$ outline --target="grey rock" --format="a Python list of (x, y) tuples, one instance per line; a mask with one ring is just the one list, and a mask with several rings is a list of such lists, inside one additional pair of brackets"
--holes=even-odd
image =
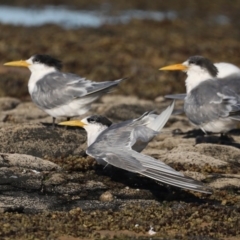
[(53, 130), (50, 126), (48, 127), (44, 126), (41, 124), (17, 124), (13, 125), (10, 125), (0, 128), (0, 152), (11, 153), (16, 153), (32, 155), (38, 157), (66, 157), (70, 155), (83, 155), (86, 147), (85, 143), (86, 141), (86, 135), (85, 131), (79, 128), (77, 129), (68, 129), (57, 127)]
[(50, 175), (49, 175), (47, 179), (44, 181), (44, 185), (47, 187), (49, 186), (58, 185), (62, 184), (66, 182), (66, 176), (62, 173), (54, 173)]
[(8, 97), (3, 97), (1, 98), (0, 99), (0, 111), (4, 111), (11, 110), (17, 107), (21, 102), (19, 99)]
[[(161, 202), (161, 199), (174, 199), (185, 200), (181, 197), (184, 193), (187, 197), (193, 193), (173, 188), (136, 174), (119, 172), (114, 170), (109, 171), (101, 166), (92, 164), (92, 159), (86, 156), (85, 151), (87, 147), (86, 142), (86, 134), (84, 130), (79, 128), (66, 128), (57, 126), (53, 131), (50, 124), (41, 124), (41, 122), (51, 122), (51, 118), (44, 113), (31, 103), (20, 103), (15, 109), (4, 111), (5, 116), (0, 124), (0, 172), (0, 211), (35, 212), (58, 210), (68, 210), (78, 207), (84, 210), (117, 208), (132, 201), (153, 202)], [(203, 181), (217, 191), (228, 189), (239, 189), (239, 163), (240, 151), (237, 147), (211, 144), (196, 144), (194, 137), (186, 138), (182, 135), (172, 135), (172, 130), (176, 127), (180, 129), (182, 133), (192, 129), (185, 116), (173, 116), (168, 122), (162, 133), (153, 139), (143, 153), (165, 162), (173, 167), (177, 166), (185, 174), (198, 180)], [(94, 111), (87, 114), (103, 114), (115, 121), (121, 121), (137, 117), (147, 111), (156, 110), (160, 112), (168, 103), (153, 103), (135, 98), (108, 95), (102, 99), (102, 103), (94, 103)], [(207, 165), (210, 172), (200, 171)], [(235, 141), (240, 143), (240, 137), (234, 136)], [(215, 172), (221, 169), (221, 174)]]
[(0, 167), (17, 167), (31, 169), (39, 171), (45, 171), (60, 170), (60, 168), (58, 165), (46, 160), (44, 160), (40, 158), (29, 155), (23, 154), (12, 154), (0, 153)]

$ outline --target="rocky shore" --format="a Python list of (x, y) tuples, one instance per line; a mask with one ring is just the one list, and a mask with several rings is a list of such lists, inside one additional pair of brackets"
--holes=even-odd
[[(185, 174), (203, 182), (213, 189), (213, 195), (208, 195), (186, 191), (165, 185), (135, 174), (110, 167), (105, 168), (96, 164), (95, 160), (85, 155), (86, 143), (86, 134), (83, 129), (58, 127), (54, 131), (51, 127), (51, 118), (37, 108), (30, 102), (23, 102), (14, 98), (1, 98), (0, 165), (0, 203), (0, 221), (3, 227), (0, 231), (1, 238), (6, 239), (11, 236), (24, 239), (71, 239), (66, 236), (82, 238), (117, 237), (117, 239), (149, 237), (149, 230), (153, 229), (159, 238), (166, 239), (221, 239), (239, 235), (240, 201), (239, 189), (240, 185), (240, 149), (234, 145), (240, 141), (237, 131), (233, 137), (235, 142), (230, 141), (223, 145), (212, 143), (196, 144), (196, 138), (199, 132), (193, 130), (184, 116), (173, 114), (163, 132), (152, 141), (144, 152), (156, 158), (165, 162)], [(115, 122), (137, 117), (145, 111), (154, 109), (159, 112), (170, 103), (159, 99), (152, 101), (112, 94), (109, 94), (93, 105), (92, 112), (105, 115)], [(181, 103), (177, 103), (177, 108), (181, 108)], [(213, 136), (211, 141), (219, 138)]]
[[(239, 20), (240, 0), (230, 4), (227, 0), (212, 2), (204, 0), (200, 3), (191, 0), (179, 1), (125, 1), (111, 2), (90, 0), (92, 1), (72, 1), (69, 7), (73, 9), (94, 10), (99, 9), (115, 16), (124, 10), (135, 9), (167, 12), (172, 10), (177, 17), (172, 19), (166, 18), (160, 21), (133, 19), (126, 23), (116, 24), (105, 24), (98, 28), (65, 28), (51, 24), (34, 27), (15, 26), (0, 24), (1, 37), (0, 42), (0, 205), (0, 239), (52, 239), (67, 240), (90, 239), (168, 239), (211, 240), (215, 239), (236, 240), (240, 238), (240, 133), (238, 129), (232, 131), (228, 138), (221, 138), (217, 135), (206, 136), (191, 126), (184, 115), (172, 115), (162, 132), (149, 145), (143, 152), (164, 162), (186, 175), (203, 182), (214, 191), (211, 195), (196, 193), (168, 186), (142, 176), (110, 167), (104, 168), (96, 163), (94, 159), (86, 155), (86, 134), (83, 129), (58, 127), (51, 129), (51, 118), (32, 103), (27, 90), (27, 84), (30, 74), (27, 69), (7, 68), (1, 65), (9, 61), (27, 59), (34, 54), (48, 54), (62, 60), (64, 65), (63, 71), (75, 73), (95, 81), (111, 80), (128, 77), (115, 91), (93, 104), (92, 110), (85, 115), (102, 114), (116, 122), (138, 117), (146, 111), (153, 110), (159, 113), (170, 103), (162, 97), (167, 94), (183, 93), (185, 74), (180, 72), (158, 72), (159, 68), (168, 64), (182, 62), (192, 55), (202, 55), (216, 62), (230, 62), (239, 66), (240, 36)], [(10, 2), (15, 6), (33, 7), (47, 5), (63, 5), (66, 1), (39, 1), (19, 0)], [(177, 101), (175, 109), (182, 109), (182, 103)], [(8, 0), (0, 4), (10, 4)]]

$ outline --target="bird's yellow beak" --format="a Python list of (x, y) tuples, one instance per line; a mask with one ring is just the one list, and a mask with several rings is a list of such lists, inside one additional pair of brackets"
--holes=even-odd
[(67, 121), (59, 123), (58, 125), (72, 126), (83, 127), (86, 125), (88, 125), (79, 120), (73, 120), (71, 121)]
[(166, 70), (187, 70), (188, 68), (188, 67), (182, 64), (173, 64), (175, 65), (171, 65), (164, 67), (160, 68), (159, 70), (163, 71)]
[(30, 64), (23, 60), (19, 60), (21, 61), (15, 61), (4, 63), (5, 66), (11, 66), (24, 67), (28, 67), (32, 64)]

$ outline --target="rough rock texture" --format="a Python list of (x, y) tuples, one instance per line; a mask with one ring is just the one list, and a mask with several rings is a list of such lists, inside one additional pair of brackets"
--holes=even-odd
[[(165, 185), (144, 177), (109, 166), (105, 168), (96, 164), (95, 160), (85, 154), (86, 144), (86, 134), (83, 129), (57, 126), (53, 130), (51, 124), (51, 117), (46, 116), (42, 118), (45, 114), (31, 103), (27, 102), (23, 103), (19, 102), (15, 109), (1, 111), (3, 115), (10, 111), (14, 111), (13, 117), (2, 120), (0, 131), (0, 206), (0, 222), (4, 220), (4, 226), (0, 232), (0, 236), (18, 236), (24, 238), (36, 237), (43, 239), (50, 235), (52, 240), (59, 236), (90, 237), (96, 238), (111, 235), (113, 230), (117, 236), (125, 235), (132, 236), (150, 236), (149, 231), (157, 232), (156, 236), (169, 237), (177, 237), (173, 229), (180, 233), (179, 238), (193, 235), (215, 237), (206, 239), (217, 239), (218, 237), (239, 235), (240, 207), (240, 150), (237, 144), (240, 140), (240, 136), (232, 135), (235, 142), (230, 138), (219, 144), (222, 140), (217, 136), (204, 137), (200, 131), (193, 130), (185, 116), (173, 115), (162, 132), (149, 144), (144, 153), (163, 161), (184, 174), (203, 182), (213, 189), (213, 195), (208, 195), (186, 191)], [(153, 110), (160, 112), (170, 103), (158, 99), (155, 103), (133, 97), (124, 97), (110, 94), (102, 98), (101, 102), (95, 103), (91, 111), (87, 114), (96, 113), (105, 115), (115, 122), (121, 121), (140, 116), (143, 112)], [(27, 234), (19, 224), (17, 219), (21, 219), (32, 233)], [(34, 224), (40, 225), (43, 232), (33, 232)], [(196, 144), (199, 136), (204, 143)], [(181, 103), (176, 103), (176, 109), (181, 109)], [(26, 106), (31, 106), (31, 111), (24, 111)]]
[(86, 133), (82, 129), (70, 130), (63, 128), (57, 127), (54, 131), (51, 126), (47, 126), (47, 127), (40, 123), (36, 124), (25, 123), (21, 124), (9, 125), (1, 128), (0, 135), (1, 142), (0, 143), (0, 152), (11, 153), (19, 153), (32, 155), (38, 157), (42, 157), (46, 156), (51, 157), (56, 157), (72, 155), (82, 155), (86, 146)]

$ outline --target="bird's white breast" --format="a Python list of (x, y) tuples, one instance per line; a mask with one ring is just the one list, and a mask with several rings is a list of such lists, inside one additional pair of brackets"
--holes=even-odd
[(204, 131), (206, 132), (221, 133), (225, 133), (237, 127), (237, 121), (229, 118), (220, 118), (220, 119), (209, 122), (210, 123), (203, 124), (199, 127)]
[(49, 109), (43, 109), (44, 111), (53, 117), (57, 118), (60, 117), (77, 117), (82, 115), (86, 113), (90, 109), (91, 105), (89, 104), (83, 104), (85, 103), (81, 102), (81, 99), (77, 99), (75, 100), (74, 100), (69, 103), (67, 103), (58, 107)]
[(96, 139), (107, 127), (107, 126), (99, 124), (88, 124), (90, 125), (85, 125), (84, 127), (87, 132), (87, 143), (89, 147), (92, 143), (94, 143)]
[(188, 76), (186, 80), (185, 81), (187, 93), (190, 93), (191, 90), (196, 87), (202, 82), (208, 79), (212, 78), (208, 72), (204, 70), (200, 70), (196, 71), (189, 70), (187, 73)]

